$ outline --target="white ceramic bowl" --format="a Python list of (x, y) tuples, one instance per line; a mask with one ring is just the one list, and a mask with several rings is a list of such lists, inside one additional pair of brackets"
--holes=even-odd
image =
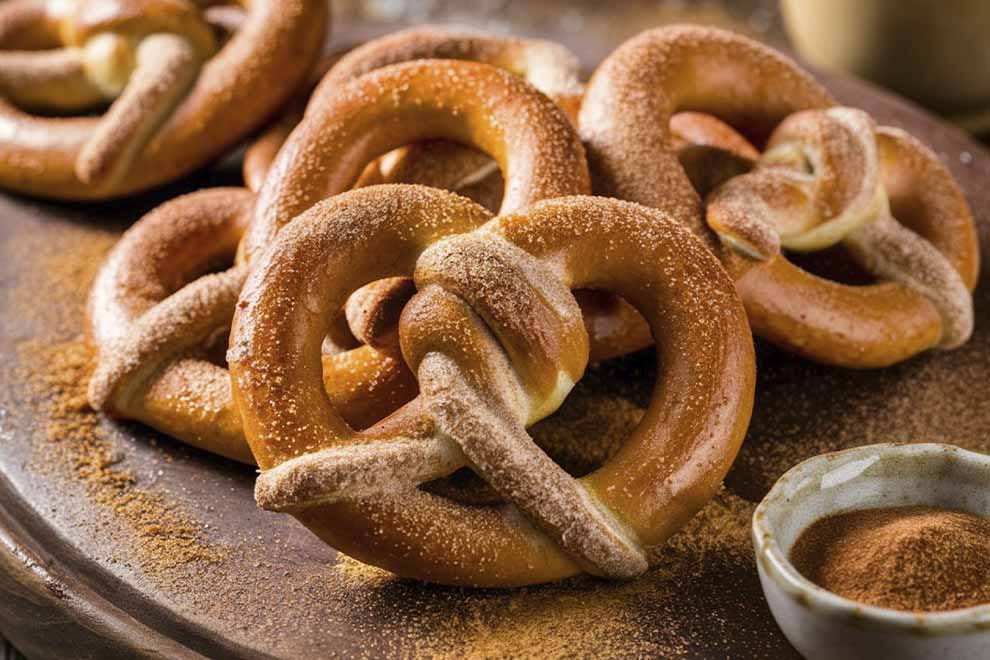
[[(809, 524), (823, 517), (856, 509), (917, 505), (929, 505), (963, 510), (990, 517), (990, 456), (939, 444), (878, 444), (819, 456), (798, 464), (780, 479), (755, 511), (752, 527), (759, 577), (771, 611), (789, 641), (809, 660), (828, 659), (968, 660), (990, 658), (990, 605), (939, 613), (918, 614), (875, 607), (851, 601), (826, 590), (805, 579), (789, 561), (789, 553), (798, 536)], [(988, 575), (990, 581), (990, 561), (987, 557)]]

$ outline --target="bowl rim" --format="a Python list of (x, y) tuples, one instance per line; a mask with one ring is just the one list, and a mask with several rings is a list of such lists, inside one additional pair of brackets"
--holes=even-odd
[(805, 607), (819, 616), (847, 619), (860, 627), (888, 630), (927, 636), (980, 632), (990, 633), (990, 603), (957, 610), (918, 613), (879, 607), (851, 600), (821, 587), (804, 577), (792, 564), (769, 527), (768, 513), (787, 505), (786, 486), (792, 482), (800, 482), (822, 471), (827, 464), (830, 470), (836, 469), (837, 461), (860, 461), (868, 456), (943, 455), (948, 451), (957, 459), (971, 464), (986, 472), (990, 485), (990, 456), (960, 448), (954, 445), (937, 443), (880, 443), (819, 455), (805, 460), (791, 468), (775, 484), (757, 507), (752, 518), (752, 534), (757, 563), (763, 573), (779, 587), (798, 607)]

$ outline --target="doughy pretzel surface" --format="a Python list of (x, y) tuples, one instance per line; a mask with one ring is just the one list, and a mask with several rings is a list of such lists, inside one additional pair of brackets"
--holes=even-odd
[[(827, 91), (789, 59), (752, 40), (714, 28), (676, 26), (648, 31), (623, 44), (599, 66), (587, 87), (579, 122), (597, 192), (660, 208), (679, 207), (692, 210), (683, 216), (699, 219), (692, 229), (711, 245), (735, 279), (755, 333), (787, 349), (820, 362), (849, 367), (883, 367), (933, 348), (951, 348), (968, 339), (972, 324), (972, 292), (978, 267), (978, 251), (971, 213), (955, 181), (934, 155), (900, 130), (873, 127), (872, 120), (853, 110), (838, 109)], [(708, 197), (707, 220), (725, 244), (702, 222), (704, 205), (686, 170), (676, 167), (678, 142), (670, 121), (683, 109), (711, 114), (761, 144), (771, 136), (753, 174), (731, 177)], [(880, 281), (855, 287), (814, 275), (791, 262), (780, 246), (792, 251), (818, 250), (839, 243)], [(738, 152), (740, 138), (699, 125), (693, 136)]]
[[(425, 187), (387, 185), (355, 190), (318, 203), (286, 227), (257, 264), (238, 304), (228, 357), (235, 395), (253, 451), (263, 471), (255, 494), (265, 507), (289, 511), (337, 549), (402, 575), (451, 584), (506, 586), (556, 580), (581, 570), (619, 578), (645, 571), (648, 549), (664, 541), (712, 496), (736, 454), (752, 410), (754, 354), (745, 315), (730, 280), (715, 258), (675, 220), (655, 210), (613, 200), (585, 197), (553, 198), (470, 231), (480, 207), (452, 194)], [(535, 446), (523, 427), (553, 411), (585, 368), (588, 345), (577, 305), (567, 290), (582, 286), (621, 294), (645, 316), (657, 338), (662, 377), (644, 420), (617, 456), (580, 481), (570, 478)], [(419, 290), (403, 314), (400, 330), (403, 355), (417, 373), (422, 394), (394, 415), (362, 433), (349, 428), (323, 392), (319, 355), (331, 312), (368, 281), (412, 274)], [(415, 487), (468, 464), (510, 502), (499, 506), (466, 506)]]
[[(10, 0), (0, 5), (0, 187), (43, 197), (72, 200), (106, 199), (131, 194), (174, 180), (220, 156), (263, 123), (287, 101), (305, 79), (321, 50), (329, 18), (326, 0), (243, 0), (243, 18), (234, 34), (222, 43), (223, 29), (209, 23), (210, 13), (190, 0)], [(102, 117), (50, 117), (94, 110), (109, 105)]]

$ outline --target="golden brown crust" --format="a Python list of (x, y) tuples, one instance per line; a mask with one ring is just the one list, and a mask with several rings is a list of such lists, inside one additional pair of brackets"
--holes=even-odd
[[(849, 367), (884, 367), (936, 346), (950, 347), (966, 340), (972, 321), (971, 289), (979, 263), (971, 214), (951, 176), (925, 148), (903, 139), (895, 143), (885, 130), (868, 129), (853, 110), (833, 109), (822, 115), (800, 110), (821, 110), (835, 104), (825, 90), (790, 60), (753, 41), (712, 28), (678, 26), (645, 32), (620, 47), (599, 67), (588, 86), (580, 120), (597, 191), (660, 208), (680, 207), (699, 220), (702, 203), (691, 182), (704, 192), (723, 183), (709, 198), (708, 222), (730, 246), (718, 245), (700, 221), (692, 229), (711, 245), (733, 275), (755, 332), (780, 346), (817, 361)], [(854, 287), (822, 279), (795, 266), (780, 251), (781, 240), (788, 249), (816, 249), (846, 238), (858, 259), (883, 279), (897, 278), (900, 282)], [(753, 154), (741, 136), (720, 126), (696, 121), (678, 129), (674, 113), (684, 108), (710, 113), (760, 139), (774, 131), (758, 171), (746, 175)], [(712, 162), (727, 162), (723, 155), (707, 153), (692, 161), (681, 141), (723, 146), (735, 159), (711, 180), (698, 174)], [(888, 185), (895, 215), (903, 211), (907, 228), (917, 228), (924, 240), (887, 222), (871, 222), (884, 213)], [(670, 167), (679, 154), (688, 171)], [(802, 140), (811, 140), (817, 146), (803, 151)], [(731, 94), (723, 88), (727, 80), (733, 80)]]
[[(240, 418), (232, 400), (228, 371), (210, 356), (216, 342), (225, 340), (246, 271), (237, 267), (212, 275), (209, 271), (232, 261), (252, 211), (255, 196), (243, 188), (203, 190), (169, 201), (137, 222), (114, 248), (94, 283), (89, 303), (89, 335), (98, 352), (97, 367), (88, 389), (93, 407), (118, 417), (136, 419), (189, 444), (248, 464), (254, 462), (242, 432)], [(345, 353), (324, 356), (323, 370), (327, 394), (351, 425), (360, 428), (372, 425), (414, 397), (417, 383), (404, 363), (365, 346)]]
[(320, 103), (311, 103), (305, 118), (282, 149), (259, 196), (256, 219), (246, 237), (244, 253), (247, 257), (270, 242), (279, 228), (319, 200), (352, 187), (366, 164), (386, 151), (427, 138), (444, 138), (466, 143), (490, 154), (507, 174), (503, 211), (515, 209), (544, 198), (590, 191), (583, 147), (565, 115), (554, 103), (514, 75), (485, 64), (452, 60), (426, 60), (388, 66), (354, 80)]
[[(467, 235), (484, 210), (450, 193), (415, 186), (378, 186), (345, 193), (317, 204), (285, 228), (259, 261), (238, 305), (228, 359), (247, 436), (263, 470), (256, 495), (267, 507), (289, 510), (330, 544), (361, 559), (407, 576), (453, 584), (508, 586), (558, 579), (583, 568), (602, 575), (627, 576), (643, 571), (644, 550), (663, 542), (714, 493), (738, 450), (752, 409), (754, 355), (745, 315), (724, 269), (673, 217), (637, 205), (591, 197), (552, 198), (516, 214), (504, 215)], [(643, 424), (609, 463), (576, 483), (533, 448), (521, 426), (554, 410), (586, 359), (587, 350), (553, 342), (584, 336), (577, 307), (559, 288), (592, 288), (621, 294), (643, 312), (658, 339), (663, 377)], [(419, 292), (402, 316), (402, 351), (417, 370), (425, 393), (395, 416), (360, 434), (349, 428), (323, 396), (315, 356), (330, 324), (329, 313), (365, 282), (415, 273)], [(466, 506), (412, 487), (421, 480), (452, 471), (459, 453), (534, 522), (529, 523), (508, 506)], [(545, 310), (518, 322), (523, 309)], [(503, 281), (520, 296), (501, 295)]]
[[(62, 199), (105, 199), (134, 193), (172, 180), (216, 158), (257, 127), (288, 99), (305, 77), (321, 49), (328, 19), (326, 0), (254, 0), (247, 4), (248, 14), (242, 28), (213, 55), (213, 30), (186, 0), (146, 0), (126, 6), (112, 0), (87, 0), (76, 15), (50, 15), (60, 3), (46, 2), (47, 22), (57, 22), (61, 47), (79, 52), (85, 75), (73, 79), (75, 86), (89, 79), (108, 100), (115, 98), (126, 83), (134, 52), (151, 32), (164, 30), (193, 47), (198, 75), (187, 94), (178, 83), (171, 88), (181, 100), (170, 114), (155, 117), (150, 129), (134, 132), (114, 167), (83, 167), (83, 176), (93, 175), (92, 183), (86, 183), (76, 172), (78, 157), (102, 125), (100, 118), (54, 119), (31, 116), (9, 103), (0, 104), (0, 186), (29, 194)], [(114, 102), (128, 112), (146, 113), (148, 108), (127, 94)], [(38, 85), (48, 85), (53, 71), (37, 70), (35, 78)], [(84, 101), (78, 91), (67, 95), (67, 104), (76, 108)], [(6, 18), (7, 7), (0, 8), (0, 27), (18, 18)], [(119, 122), (104, 125), (103, 130), (112, 131)], [(0, 55), (0, 69), (4, 68), (4, 57)]]
[[(299, 91), (291, 102), (279, 115), (246, 149), (242, 166), (242, 173), (246, 187), (256, 193), (260, 190), (279, 151), (294, 129), (302, 119), (306, 106), (315, 87), (346, 51), (340, 51), (329, 54), (320, 59), (311, 73), (309, 82), (303, 90)], [(366, 185), (372, 185), (374, 180)]]

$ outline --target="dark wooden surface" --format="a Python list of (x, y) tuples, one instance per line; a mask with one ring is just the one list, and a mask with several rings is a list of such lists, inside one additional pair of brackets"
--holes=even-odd
[[(253, 471), (178, 445), (134, 425), (107, 425), (114, 444), (142, 487), (159, 494), (204, 526), (205, 542), (229, 551), (223, 562), (181, 565), (163, 576), (148, 570), (135, 556), (133, 540), (111, 513), (89, 499), (80, 483), (35, 469), (33, 433), (46, 423), (19, 382), (5, 371), (0, 404), (0, 629), (31, 657), (110, 657), (134, 655), (153, 657), (278, 657), (460, 655), (505, 653), (505, 647), (471, 643), (481, 630), (511, 629), (516, 605), (542, 604), (564, 628), (584, 599), (610, 587), (588, 582), (534, 589), (510, 597), (498, 592), (466, 592), (395, 581), (349, 579), (347, 571), (329, 574), (338, 557), (290, 518), (258, 510), (252, 498)], [(684, 653), (687, 657), (790, 657), (794, 655), (770, 619), (752, 573), (721, 589), (711, 620), (690, 621), (632, 591), (616, 590), (613, 608), (630, 610), (638, 628), (625, 631), (641, 645), (622, 648), (622, 640), (608, 640), (611, 655), (639, 652), (677, 627), (701, 631)], [(0, 247), (40, 241), (68, 245), (102, 241), (162, 199), (178, 191), (230, 179), (222, 172), (126, 203), (84, 207), (48, 204), (0, 195)], [(990, 157), (980, 145), (908, 104), (854, 80), (827, 80), (842, 101), (871, 110), (881, 122), (904, 126), (943, 154), (962, 184), (978, 216), (985, 255), (990, 204)], [(48, 334), (44, 313), (24, 313), (9, 292), (30, 279), (41, 264), (15, 249), (0, 262), (0, 357), (9, 367), (21, 342)], [(823, 370), (772, 353), (761, 362), (760, 386), (780, 400), (759, 400), (753, 427), (786, 405), (787, 395), (820, 378)], [(985, 282), (978, 291), (977, 336), (957, 355), (926, 358), (926, 369), (957, 369), (960, 359), (975, 365), (979, 376), (965, 396), (980, 406), (990, 395), (990, 368), (985, 357), (990, 336), (990, 303)], [(840, 374), (829, 378), (845, 398), (876, 391), (878, 379), (911, 379), (911, 366), (882, 375)], [(592, 66), (613, 44), (570, 32), (561, 37)], [(443, 620), (463, 626), (460, 646), (435, 646), (449, 639), (439, 627)], [(336, 39), (358, 39), (384, 28), (338, 26)], [(598, 640), (586, 637), (570, 650), (576, 656), (603, 654)], [(767, 485), (738, 479), (738, 494), (756, 500)], [(738, 625), (739, 618), (755, 611), (756, 624)], [(38, 291), (39, 308), (56, 292)], [(680, 598), (705, 596), (687, 591)]]

